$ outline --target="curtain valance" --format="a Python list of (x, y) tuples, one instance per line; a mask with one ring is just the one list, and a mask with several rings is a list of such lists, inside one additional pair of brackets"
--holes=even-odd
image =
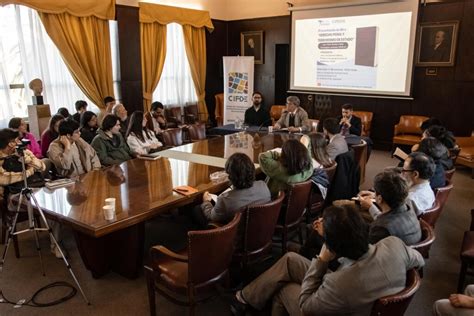
[(82, 17), (94, 16), (104, 20), (110, 20), (115, 19), (115, 0), (79, 0), (75, 1), (67, 0), (0, 0), (0, 6), (11, 4), (21, 5), (29, 7), (41, 13), (57, 14), (68, 13), (73, 16)]
[(152, 23), (156, 22), (163, 25), (175, 22), (182, 25), (189, 25), (198, 28), (205, 27), (211, 32), (214, 28), (208, 11), (195, 10), (191, 9), (168, 6), (149, 3), (139, 2), (139, 21), (142, 23)]

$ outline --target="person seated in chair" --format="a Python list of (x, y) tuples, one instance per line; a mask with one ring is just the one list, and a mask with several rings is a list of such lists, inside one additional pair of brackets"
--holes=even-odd
[[(237, 293), (231, 307), (234, 314), (243, 314), (248, 306), (260, 310), (272, 299), (272, 315), (323, 315), (334, 314), (369, 315), (374, 301), (383, 296), (395, 294), (405, 288), (407, 270), (424, 266), (424, 261), (420, 253), (408, 247), (397, 237), (388, 237), (373, 245), (369, 244), (369, 238), (367, 226), (356, 208), (350, 205), (330, 206), (324, 210), (322, 218), (315, 223), (314, 228), (325, 240), (319, 255), (309, 260), (293, 252), (288, 252), (269, 269)], [(340, 265), (336, 271), (329, 273), (328, 263), (338, 257)]]
[(133, 158), (132, 152), (131, 151), (120, 132), (121, 124), (119, 118), (113, 114), (109, 114), (103, 119), (102, 126), (98, 131), (98, 135), (93, 140), (91, 144), (96, 151), (102, 165), (107, 166), (121, 163)]
[(308, 180), (313, 175), (313, 166), (309, 151), (301, 142), (295, 139), (288, 139), (283, 145), (280, 151), (276, 149), (261, 153), (259, 156), (259, 162), (261, 169), (267, 176), (267, 184), (273, 197), (277, 196), (279, 192), (287, 189), (289, 184), (301, 182)]
[(162, 103), (157, 101), (156, 101), (151, 104), (151, 110), (145, 114), (145, 116), (147, 120), (147, 127), (148, 129), (153, 131), (157, 135), (167, 128), (167, 121), (164, 112), (164, 107)]
[(250, 126), (260, 126), (258, 127), (266, 126), (264, 127), (271, 125), (272, 123), (270, 114), (268, 110), (263, 104), (263, 95), (259, 92), (255, 91), (252, 96), (252, 106), (248, 108), (245, 112), (244, 123)]
[(349, 149), (346, 141), (343, 136), (339, 133), (340, 129), (337, 119), (333, 118), (326, 118), (323, 122), (323, 131), (326, 136), (329, 140), (328, 146), (327, 147), (327, 151), (330, 157), (333, 161), (340, 154), (346, 153)]
[(427, 155), (432, 158), (435, 164), (435, 171), (430, 180), (430, 185), (433, 190), (442, 187), (446, 185), (445, 170), (453, 169), (453, 161), (449, 157), (449, 153), (447, 148), (440, 141), (433, 137), (425, 137), (420, 143), (418, 147), (417, 152), (421, 152)]
[(212, 222), (226, 223), (234, 218), (234, 214), (251, 204), (264, 204), (271, 201), (270, 191), (264, 181), (255, 181), (255, 167), (253, 163), (247, 155), (242, 153), (234, 153), (227, 161), (225, 167), (225, 171), (229, 176), (229, 180), (232, 186), (232, 190), (226, 191), (218, 196), (214, 207), (210, 193), (206, 191), (203, 196), (203, 203), (193, 210), (193, 220), (202, 228), (206, 228), (209, 221)]
[(308, 120), (308, 114), (304, 109), (300, 107), (300, 99), (295, 96), (288, 96), (286, 102), (286, 110), (283, 111), (280, 119), (276, 122), (274, 126), (274, 130), (278, 130), (283, 128), (287, 128), (289, 132), (305, 132), (309, 131)]
[(48, 156), (55, 166), (58, 174), (64, 177), (74, 177), (88, 172), (92, 170), (97, 170), (101, 168), (101, 164), (94, 148), (81, 138), (80, 126), (75, 120), (71, 119), (63, 120), (59, 125), (59, 137), (51, 143), (48, 152)]
[(373, 244), (386, 237), (391, 236), (395, 236), (401, 239), (407, 245), (411, 245), (420, 241), (421, 237), (421, 229), (418, 218), (415, 213), (406, 202), (408, 195), (408, 185), (405, 179), (402, 178), (400, 174), (393, 170), (387, 171), (377, 174), (374, 180), (374, 194), (361, 194), (360, 201), (362, 210), (369, 210), (370, 214), (374, 220), (370, 225), (369, 242)]
[(344, 136), (351, 134), (354, 135), (361, 136), (362, 130), (362, 123), (361, 119), (353, 114), (353, 108), (352, 104), (347, 103), (342, 106), (342, 115), (339, 119), (340, 134)]
[(81, 116), (85, 111), (86, 113), (88, 105), (86, 101), (82, 100), (79, 100), (75, 102), (75, 105), (76, 113), (72, 115), (72, 119), (73, 119), (78, 123), (80, 124), (81, 120)]
[(464, 294), (451, 294), (448, 299), (441, 299), (436, 301), (433, 306), (433, 315), (438, 316), (472, 316), (474, 313), (474, 285), (472, 284), (466, 287)]
[(112, 114), (118, 117), (120, 121), (120, 132), (125, 139), (126, 132), (128, 128), (129, 120), (128, 113), (124, 105), (120, 103), (117, 104), (116, 103), (112, 109)]
[(164, 145), (158, 140), (153, 132), (147, 128), (147, 120), (146, 116), (144, 116), (142, 111), (136, 111), (130, 116), (130, 121), (126, 135), (126, 139), (132, 153), (136, 156), (149, 154), (158, 151), (159, 148)]

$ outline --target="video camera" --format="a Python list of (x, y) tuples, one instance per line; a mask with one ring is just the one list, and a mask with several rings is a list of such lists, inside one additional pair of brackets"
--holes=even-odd
[(20, 153), (24, 152), (23, 151), (27, 146), (31, 144), (31, 141), (28, 139), (21, 139), (20, 142), (22, 142), (15, 147), (17, 152)]

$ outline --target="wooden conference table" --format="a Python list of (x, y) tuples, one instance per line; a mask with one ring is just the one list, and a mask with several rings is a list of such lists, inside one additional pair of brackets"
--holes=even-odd
[[(284, 141), (291, 138), (299, 139), (302, 135), (277, 133), (267, 134), (252, 132), (243, 132), (189, 144), (162, 151), (160, 159), (153, 161), (134, 159), (118, 165), (82, 175), (74, 185), (52, 191), (44, 188), (34, 193), (46, 216), (72, 228), (80, 255), (85, 265), (96, 279), (111, 270), (129, 278), (137, 277), (142, 266), (144, 239), (144, 225), (145, 221), (180, 206), (198, 202), (203, 192), (208, 191), (214, 193), (222, 191), (228, 187), (228, 180), (211, 181), (209, 175), (214, 172), (223, 170), (227, 158), (235, 152), (243, 152), (252, 158), (258, 169), (258, 157), (259, 153), (281, 146)], [(116, 217), (109, 221), (105, 220), (102, 210), (105, 198), (116, 198)], [(177, 193), (172, 189), (183, 184), (197, 188), (198, 192), (189, 196)]]

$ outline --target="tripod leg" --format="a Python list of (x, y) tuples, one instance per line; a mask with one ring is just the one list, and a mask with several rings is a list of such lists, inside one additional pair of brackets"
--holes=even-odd
[(3, 252), (2, 258), (0, 264), (0, 272), (4, 271), (3, 270), (3, 267), (5, 263), (6, 257), (10, 244), (10, 243), (15, 236), (13, 234), (15, 231), (18, 218), (22, 201), (22, 195), (20, 195), (17, 210), (12, 223), (10, 227), (8, 227), (7, 234), (7, 239)]
[(28, 211), (28, 213), (30, 217), (30, 230), (34, 231), (36, 247), (39, 257), (43, 276), (45, 276), (45, 272), (44, 265), (42, 257), (41, 249), (39, 240), (38, 231), (38, 230), (34, 229), (38, 227), (38, 223), (37, 223), (33, 214), (33, 208), (30, 201), (29, 200), (27, 205)]
[(33, 201), (42, 219), (44, 224), (48, 231), (50, 237), (53, 242), (59, 251), (63, 260), (65, 264), (76, 284), (84, 299), (89, 306), (91, 304), (90, 303), (86, 296), (84, 292), (73, 271), (71, 266), (67, 260), (52, 231), (44, 215), (43, 211), (39, 205), (39, 204), (33, 194), (28, 195)]

